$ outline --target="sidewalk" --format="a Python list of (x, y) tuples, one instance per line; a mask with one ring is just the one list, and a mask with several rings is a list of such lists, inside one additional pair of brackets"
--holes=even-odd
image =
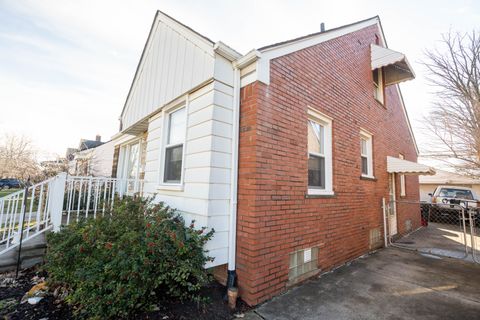
[(349, 265), (340, 268), (319, 278), (311, 280), (261, 305), (246, 315), (244, 319), (252, 320), (317, 319), (480, 319), (480, 265), (453, 259), (428, 256), (405, 250), (388, 248), (355, 261)]

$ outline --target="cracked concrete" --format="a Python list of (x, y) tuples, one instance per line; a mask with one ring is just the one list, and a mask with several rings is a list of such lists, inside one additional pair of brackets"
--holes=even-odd
[(384, 249), (320, 277), (309, 281), (261, 305), (246, 315), (245, 319), (251, 320), (270, 319), (280, 320), (287, 319), (452, 319), (480, 319), (480, 265), (454, 259), (433, 257), (401, 249), (390, 248)]

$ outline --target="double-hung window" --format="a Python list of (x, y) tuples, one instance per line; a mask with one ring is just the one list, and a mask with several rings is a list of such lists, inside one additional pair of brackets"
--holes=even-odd
[(364, 131), (360, 131), (360, 138), (361, 170), (361, 174), (363, 177), (367, 177), (374, 178), (373, 171), (373, 158), (372, 135)]
[(383, 77), (382, 68), (378, 68), (374, 70), (373, 69), (373, 74), (374, 94), (374, 98), (383, 104), (384, 102), (384, 94)]
[(165, 151), (164, 156), (164, 166), (163, 183), (180, 184), (182, 180), (184, 143), (185, 142), (186, 124), (186, 112), (184, 107), (168, 114)]
[[(404, 174), (400, 174), (400, 195), (401, 197), (405, 197), (406, 195), (406, 183), (405, 176)], [(404, 155), (403, 154), (399, 154), (399, 158), (401, 159), (405, 159)]]
[(332, 181), (332, 120), (312, 110), (309, 110), (308, 129), (308, 194), (313, 195), (329, 195), (333, 194)]

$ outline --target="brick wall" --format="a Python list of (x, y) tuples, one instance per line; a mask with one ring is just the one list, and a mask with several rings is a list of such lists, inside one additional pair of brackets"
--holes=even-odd
[[(255, 82), (241, 89), (237, 250), (237, 271), (241, 297), (250, 305), (257, 304), (285, 290), (288, 280), (289, 254), (297, 250), (318, 246), (318, 266), (323, 272), (369, 251), (369, 231), (374, 228), (383, 228), (381, 197), (388, 199), (388, 176), (386, 170), (386, 156), (404, 154), (407, 160), (416, 161), (416, 154), (395, 86), (386, 87), (385, 107), (373, 99), (373, 85), (370, 64), (370, 44), (375, 42), (376, 25), (276, 59), (271, 61), (271, 85)], [(329, 198), (307, 198), (307, 110), (309, 106), (333, 119), (333, 188), (336, 196)], [(377, 181), (361, 180), (359, 128), (365, 129), (373, 134), (374, 172)], [(416, 177), (406, 177), (407, 199), (418, 199), (418, 181)]]

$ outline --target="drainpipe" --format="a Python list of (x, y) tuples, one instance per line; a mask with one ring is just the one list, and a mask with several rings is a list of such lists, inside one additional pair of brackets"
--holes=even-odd
[(234, 102), (233, 122), (232, 131), (232, 151), (231, 170), (230, 215), (229, 241), (228, 260), (227, 288), (232, 288), (236, 286), (236, 242), (237, 220), (237, 209), (238, 187), (238, 164), (239, 132), (240, 110), (240, 70), (236, 65), (234, 68), (234, 94), (233, 98)]
[(383, 197), (382, 200), (383, 221), (384, 231), (384, 245), (386, 249), (388, 246), (388, 236), (387, 221), (388, 223), (387, 217), (388, 213), (385, 197)]

